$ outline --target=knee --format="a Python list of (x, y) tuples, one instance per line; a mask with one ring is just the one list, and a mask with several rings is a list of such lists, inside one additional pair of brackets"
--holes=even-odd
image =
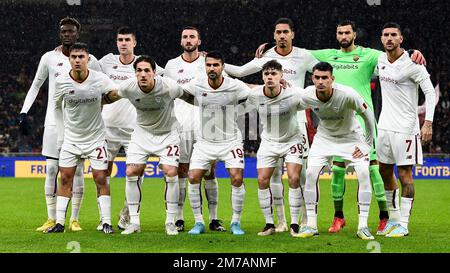
[(294, 174), (290, 175), (288, 179), (289, 183), (289, 186), (292, 188), (298, 188), (300, 185), (300, 178), (299, 174)]
[(270, 182), (270, 178), (266, 176), (258, 176), (258, 183), (259, 189), (265, 189), (269, 188)]
[(231, 178), (231, 184), (236, 187), (240, 187), (242, 185), (243, 181), (243, 180), (242, 176), (238, 175), (233, 175)]
[(97, 171), (93, 172), (93, 178), (96, 183), (96, 184), (100, 185), (104, 185), (108, 184), (106, 182), (107, 170), (103, 170), (105, 171)]
[(201, 181), (201, 177), (194, 173), (190, 172), (189, 175), (189, 182), (192, 184), (199, 184)]
[(173, 177), (178, 176), (178, 171), (177, 167), (170, 167), (166, 169), (165, 174), (166, 177)]

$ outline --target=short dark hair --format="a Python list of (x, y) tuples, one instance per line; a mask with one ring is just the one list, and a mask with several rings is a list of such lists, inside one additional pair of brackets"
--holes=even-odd
[(118, 34), (132, 34), (136, 39), (136, 31), (132, 28), (128, 26), (122, 26), (118, 28), (117, 33)]
[(393, 22), (389, 22), (385, 24), (384, 24), (382, 29), (382, 33), (384, 29), (389, 28), (395, 28), (399, 30), (399, 31), (401, 35), (401, 26), (397, 23)]
[(280, 63), (275, 60), (273, 60), (266, 62), (262, 67), (262, 71), (268, 70), (270, 69), (282, 71), (282, 65)]
[(64, 25), (72, 25), (76, 27), (78, 32), (81, 30), (81, 25), (77, 19), (70, 17), (66, 17), (62, 19), (61, 19), (59, 23), (59, 26), (62, 27)]
[(69, 53), (75, 50), (79, 50), (84, 51), (89, 54), (89, 50), (87, 44), (85, 43), (79, 42), (77, 42), (73, 44), (69, 49)]
[(207, 53), (205, 57), (205, 62), (207, 58), (212, 58), (221, 60), (221, 63), (224, 64), (224, 58), (222, 54), (218, 51), (214, 50), (215, 51), (211, 51)]
[(337, 25), (337, 27), (345, 26), (350, 25), (352, 28), (353, 32), (356, 32), (356, 27), (355, 23), (356, 22), (347, 19), (340, 21)]
[(275, 30), (277, 25), (280, 24), (288, 24), (292, 32), (294, 32), (294, 25), (293, 21), (289, 18), (288, 18), (282, 17), (284, 18), (278, 18), (274, 24), (274, 30)]
[(199, 29), (193, 26), (185, 26), (182, 30), (182, 31), (187, 30), (194, 30), (196, 31), (198, 35), (198, 39), (201, 39), (201, 35)]
[(137, 64), (141, 62), (145, 62), (150, 63), (151, 66), (153, 71), (157, 70), (156, 69), (156, 65), (155, 62), (150, 56), (146, 55), (141, 55), (141, 56), (137, 58), (133, 65), (133, 67), (136, 71), (137, 65)]
[(331, 74), (333, 74), (333, 68), (331, 64), (327, 62), (321, 62), (317, 63), (313, 68), (312, 71), (314, 72), (315, 70), (324, 71), (330, 71)]

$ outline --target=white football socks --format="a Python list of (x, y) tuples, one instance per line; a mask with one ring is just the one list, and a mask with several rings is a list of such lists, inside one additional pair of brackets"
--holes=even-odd
[(205, 184), (204, 186), (205, 190), (205, 194), (208, 202), (209, 218), (210, 222), (214, 219), (218, 219), (217, 213), (218, 207), (218, 182), (216, 178), (209, 180), (205, 180)]
[(404, 228), (408, 229), (409, 218), (410, 216), (413, 204), (414, 198), (401, 197), (401, 214), (400, 223)]
[(299, 222), (300, 215), (302, 203), (302, 197), (301, 188), (299, 187), (297, 188), (289, 188), (289, 202), (291, 218), (291, 224), (298, 224)]
[(102, 223), (105, 224), (111, 225), (111, 196), (109, 195), (102, 195), (98, 197), (98, 201), (100, 205), (101, 215), (102, 219)]
[(78, 222), (79, 211), (83, 200), (84, 192), (84, 177), (83, 173), (84, 165), (83, 167), (84, 163), (83, 160), (77, 167), (74, 177), (73, 182), (72, 199), (72, 203), (71, 220), (77, 220)]
[(394, 189), (396, 190), (385, 190), (386, 197), (389, 210), (389, 216), (390, 220), (396, 223), (399, 223), (400, 221), (401, 216), (399, 202), (399, 189)]
[(126, 179), (126, 200), (128, 204), (129, 213), (130, 217), (130, 223), (133, 224), (140, 225), (140, 221), (139, 217), (140, 213), (140, 205), (142, 196), (140, 186), (141, 186), (139, 176), (127, 176)]
[(165, 195), (166, 213), (166, 219), (165, 223), (175, 223), (175, 219), (177, 214), (178, 209), (179, 193), (179, 185), (178, 176), (173, 176), (175, 177), (165, 177), (166, 187)]
[(202, 213), (202, 201), (201, 192), (200, 190), (201, 184), (195, 184), (189, 183), (188, 188), (188, 192), (190, 203), (193, 213), (195, 221), (195, 223), (203, 223), (204, 225), (204, 221)]
[(359, 166), (354, 166), (358, 180), (358, 214), (359, 216), (358, 229), (364, 228), (368, 226), (368, 219), (370, 206), (372, 195), (372, 191), (370, 179), (368, 166), (363, 166), (357, 165)]
[(62, 196), (57, 196), (56, 209), (56, 223), (60, 224), (64, 226), (65, 224), (66, 215), (68, 206), (71, 198)]
[(57, 195), (56, 197), (57, 191), (57, 185), (58, 183), (57, 178), (59, 169), (58, 164), (58, 160), (46, 158), (46, 166), (45, 189), (45, 194), (46, 202), (48, 217), (50, 219), (56, 220), (56, 215)]
[(283, 161), (284, 160), (280, 159), (270, 179), (270, 187), (272, 195), (274, 207), (275, 207), (278, 223), (286, 223), (286, 219), (284, 203), (284, 189), (283, 185), (282, 176)]
[(177, 213), (176, 220), (184, 220), (184, 205), (186, 197), (186, 181), (189, 179), (185, 178), (179, 178), (179, 195)]
[(232, 223), (236, 222), (240, 223), (245, 197), (245, 187), (243, 183), (240, 187), (236, 187), (232, 185), (232, 194), (231, 198), (232, 204), (232, 211), (233, 211), (231, 224)]
[(270, 188), (266, 188), (268, 189), (258, 189), (258, 197), (260, 205), (265, 221), (266, 224), (274, 224), (273, 214), (272, 201), (272, 197), (270, 192)]

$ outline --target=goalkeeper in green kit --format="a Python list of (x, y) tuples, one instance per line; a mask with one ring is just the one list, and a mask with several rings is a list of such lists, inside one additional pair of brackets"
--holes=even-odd
[[(352, 21), (347, 20), (340, 22), (337, 26), (336, 37), (341, 49), (333, 49), (311, 50), (312, 55), (320, 61), (325, 61), (332, 65), (336, 83), (342, 84), (353, 87), (362, 97), (370, 109), (374, 110), (371, 94), (370, 82), (378, 62), (378, 58), (382, 51), (355, 45), (356, 31), (355, 25)], [(333, 172), (331, 185), (335, 211), (333, 222), (328, 231), (331, 233), (339, 232), (346, 224), (343, 212), (343, 198), (345, 190), (345, 162), (340, 158), (336, 156), (333, 160), (332, 172)], [(379, 169), (374, 146), (370, 153), (370, 165), (369, 169), (372, 186), (379, 208), (380, 212), (379, 216), (380, 220), (377, 230), (377, 235), (383, 230), (389, 218), (386, 200), (383, 180), (379, 172)], [(424, 64), (425, 61), (422, 54), (418, 51), (414, 51), (412, 58), (414, 62)], [(363, 120), (359, 115), (355, 113), (363, 130), (365, 129)], [(257, 56), (261, 54), (266, 47), (262, 45), (257, 49)]]

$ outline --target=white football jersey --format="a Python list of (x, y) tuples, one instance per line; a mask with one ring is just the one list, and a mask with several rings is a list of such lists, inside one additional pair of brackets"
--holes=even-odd
[(335, 83), (332, 84), (333, 93), (330, 99), (326, 102), (322, 102), (317, 98), (315, 86), (310, 86), (305, 89), (301, 99), (304, 107), (309, 107), (317, 116), (320, 119), (317, 131), (317, 135), (328, 136), (337, 136), (344, 135), (355, 132), (363, 132), (355, 116), (355, 111), (360, 114), (364, 113), (367, 109), (367, 106), (361, 96), (351, 87)]
[(263, 127), (261, 135), (261, 139), (283, 143), (290, 142), (301, 139), (301, 133), (297, 116), (297, 111), (306, 109), (301, 103), (300, 105), (302, 93), (304, 90), (298, 87), (289, 87), (285, 89), (281, 88), (281, 93), (277, 96), (273, 98), (267, 97), (264, 93), (264, 86), (259, 86), (252, 89), (245, 104), (246, 106), (246, 112), (254, 108), (258, 111)]
[(156, 135), (165, 134), (178, 129), (179, 125), (175, 117), (174, 110), (174, 99), (182, 96), (184, 92), (182, 88), (173, 80), (159, 76), (155, 76), (155, 87), (148, 93), (144, 93), (139, 86), (136, 78), (129, 79), (121, 83), (118, 94), (122, 97), (127, 99), (135, 106), (137, 113), (137, 125), (147, 131)]
[[(242, 67), (241, 76), (248, 75), (262, 70), (262, 66), (269, 61), (274, 60), (278, 61), (282, 65), (283, 71), (283, 78), (295, 87), (304, 88), (306, 72), (312, 72), (312, 68), (319, 62), (308, 50), (302, 48), (294, 47), (290, 53), (286, 55), (281, 55), (275, 51), (275, 46), (264, 53), (261, 58), (255, 58), (250, 62), (246, 64)], [(299, 122), (307, 122), (305, 111), (299, 111), (297, 118)], [(235, 75), (232, 70), (227, 69), (227, 65), (225, 68), (226, 72), (231, 75)]]
[[(71, 69), (69, 58), (63, 54), (61, 48), (59, 47), (47, 52), (41, 57), (38, 68), (31, 86), (27, 93), (21, 112), (22, 113), (27, 113), (33, 104), (39, 92), (39, 90), (48, 77), (49, 82), (48, 91), (48, 98), (46, 114), (44, 126), (56, 126), (54, 109), (55, 109), (54, 101), (55, 85), (56, 78), (60, 75), (68, 73)], [(88, 64), (89, 68), (93, 70), (100, 71), (100, 66), (97, 59), (92, 55), (90, 53), (90, 60)]]
[(69, 72), (63, 74), (56, 79), (54, 99), (55, 107), (63, 110), (64, 130), (64, 143), (75, 144), (87, 144), (105, 140), (105, 126), (101, 115), (102, 103), (102, 94), (106, 93), (112, 90), (117, 90), (118, 86), (103, 73), (91, 70), (87, 70), (89, 71), (87, 78), (81, 83), (74, 80), (71, 76)]
[(196, 78), (183, 87), (184, 89), (195, 97), (195, 105), (199, 105), (200, 115), (200, 121), (198, 130), (196, 136), (200, 140), (217, 143), (228, 143), (235, 140), (242, 140), (241, 133), (238, 128), (237, 119), (239, 109), (238, 104), (241, 101), (247, 99), (250, 89), (246, 84), (239, 80), (227, 77), (223, 77), (223, 83), (216, 89), (212, 88), (209, 84), (207, 76), (206, 77)]
[[(378, 63), (378, 70), (381, 88), (382, 100), (382, 107), (377, 128), (381, 129), (414, 135), (419, 133), (418, 102), (419, 96), (418, 85), (430, 80), (429, 74), (424, 66), (415, 64), (407, 54), (404, 54), (391, 64), (388, 60), (386, 53), (382, 53), (379, 58)], [(433, 121), (434, 107), (427, 112), (427, 120)]]
[[(176, 81), (179, 85), (185, 85), (195, 78), (202, 77), (206, 77), (205, 61), (204, 57), (200, 55), (197, 59), (191, 62), (185, 61), (181, 55), (176, 58), (172, 59), (168, 61), (165, 67), (165, 71), (164, 76), (172, 79)], [(181, 125), (183, 131), (190, 131), (195, 130), (198, 126), (198, 107), (190, 104), (180, 99), (175, 99), (175, 114), (178, 121)]]
[[(126, 128), (133, 129), (136, 123), (136, 110), (132, 104), (126, 99), (121, 99), (111, 104), (108, 104), (103, 106), (102, 114), (106, 127)], [(133, 66), (134, 62), (139, 56), (135, 56), (132, 62), (128, 64), (125, 64), (120, 61), (120, 55), (115, 55), (111, 53), (105, 56), (99, 61), (102, 71), (112, 80), (119, 85), (122, 82), (130, 78), (135, 78), (135, 71)], [(161, 76), (164, 72), (164, 70), (156, 64), (156, 74)]]

